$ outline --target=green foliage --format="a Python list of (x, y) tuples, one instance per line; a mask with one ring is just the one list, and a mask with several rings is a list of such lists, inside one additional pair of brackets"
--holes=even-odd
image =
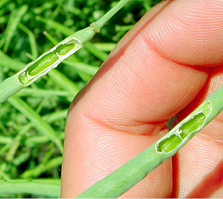
[[(6, 102), (0, 105), (0, 192), (0, 197), (44, 197), (49, 196), (54, 197), (58, 196), (59, 191), (55, 192), (55, 189), (59, 190), (59, 182), (51, 186), (49, 179), (59, 180), (60, 176), (60, 168), (62, 160), (61, 147), (64, 136), (64, 130), (66, 114), (69, 106), (76, 93), (90, 80), (115, 45), (120, 39), (140, 18), (145, 12), (158, 2), (157, 0), (131, 0), (101, 31), (92, 42), (62, 63), (58, 68), (34, 83), (29, 87), (19, 92), (16, 97), (11, 98)], [(52, 48), (55, 44), (74, 32), (87, 26), (107, 12), (110, 8), (118, 2), (113, 0), (52, 0), (48, 1), (42, 0), (37, 1), (25, 0), (0, 0), (0, 82), (22, 69), (25, 65), (38, 57), (38, 56)], [(41, 181), (41, 186), (36, 186), (36, 180), (47, 179), (48, 181)], [(44, 193), (44, 189), (40, 188), (44, 183), (48, 188)], [(25, 191), (25, 187), (29, 187), (30, 192)]]

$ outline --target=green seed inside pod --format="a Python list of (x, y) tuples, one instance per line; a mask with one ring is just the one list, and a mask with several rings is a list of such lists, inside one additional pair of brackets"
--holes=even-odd
[(49, 53), (45, 55), (40, 59), (32, 65), (28, 67), (26, 71), (27, 71), (27, 72), (30, 76), (34, 76), (42, 72), (50, 66), (60, 58), (53, 52), (49, 52)]
[(43, 56), (38, 60), (30, 65), (27, 69), (18, 75), (18, 79), (20, 82), (20, 83), (24, 84), (24, 85), (28, 83), (38, 75), (45, 71), (45, 70), (59, 59), (59, 58), (55, 53), (51, 52), (49, 52)]
[(201, 129), (205, 122), (205, 120), (210, 113), (211, 111), (211, 103), (209, 102), (204, 105), (203, 104), (202, 112), (201, 112), (194, 116), (189, 120), (183, 124), (182, 125), (179, 129), (180, 133), (181, 131), (180, 135), (183, 139), (187, 137), (190, 133), (194, 133), (200, 130)]
[(203, 124), (206, 118), (206, 116), (202, 113), (200, 113), (196, 115), (191, 119), (183, 124), (179, 129), (180, 133), (181, 131), (180, 135), (183, 139), (187, 137), (189, 134), (194, 132), (198, 130)]
[(182, 141), (182, 139), (177, 135), (174, 134), (169, 137), (163, 140), (158, 144), (157, 149), (158, 152), (162, 152), (167, 153), (171, 151), (179, 145)]
[(72, 50), (73, 48), (74, 50), (75, 44), (71, 42), (64, 44), (60, 44), (56, 49), (54, 52), (54, 53), (58, 53), (59, 56), (62, 56), (66, 54)]

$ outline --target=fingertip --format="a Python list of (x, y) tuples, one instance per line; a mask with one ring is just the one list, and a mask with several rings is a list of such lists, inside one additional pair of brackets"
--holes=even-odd
[(223, 62), (223, 55), (222, 51), (223, 39), (223, 11), (222, 13), (223, 6), (223, 2), (219, 0), (217, 1), (204, 1), (200, 0), (196, 1), (192, 0), (180, 0), (176, 1), (169, 1), (161, 12), (150, 24), (145, 30), (148, 36), (148, 42), (152, 45), (166, 58), (181, 64), (196, 66), (217, 66)]

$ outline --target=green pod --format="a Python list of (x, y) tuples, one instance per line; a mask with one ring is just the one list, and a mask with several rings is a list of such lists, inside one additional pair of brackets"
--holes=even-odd
[(18, 80), (23, 86), (27, 86), (40, 77), (44, 75), (50, 70), (58, 66), (61, 62), (80, 48), (82, 47), (82, 46), (78, 40), (72, 39), (67, 38), (67, 39), (57, 45), (49, 51), (41, 56), (35, 61), (30, 63), (23, 71), (18, 74)]
[(52, 52), (47, 52), (49, 53), (45, 54), (38, 59), (37, 61), (33, 62), (29, 65), (28, 66), (25, 71), (24, 71), (18, 75), (18, 79), (21, 84), (26, 85), (32, 82), (35, 78), (41, 74), (42, 74), (60, 58), (56, 55), (56, 54)]
[(73, 42), (69, 42), (64, 44), (59, 44), (55, 50), (54, 53), (57, 53), (58, 56), (63, 56), (70, 52), (73, 48), (74, 50), (75, 44)]
[(156, 142), (140, 153), (132, 159), (110, 174), (93, 185), (76, 197), (77, 198), (117, 198), (128, 190), (138, 182), (143, 179), (146, 175), (158, 166), (163, 162), (178, 152), (178, 150), (184, 146), (193, 136), (203, 128), (214, 118), (223, 110), (223, 85), (218, 89), (210, 96), (196, 109), (169, 132), (161, 138)]
[(103, 16), (93, 23), (88, 27), (78, 31), (61, 42), (49, 51), (41, 56), (36, 60), (27, 65), (23, 70), (14, 75), (14, 77), (10, 77), (4, 81), (0, 85), (1, 90), (0, 103), (1, 103), (20, 90), (25, 87), (29, 85), (42, 76), (46, 74), (52, 69), (56, 67), (66, 58), (74, 53), (81, 48), (90, 40), (91, 40), (96, 33), (100, 31), (100, 30), (110, 18), (118, 12), (129, 0), (121, 0)]
[(186, 118), (175, 127), (167, 134), (160, 139), (161, 140), (156, 143), (157, 152), (164, 153), (169, 153), (174, 152), (180, 148), (199, 131), (206, 125), (210, 114), (211, 114), (212, 109), (212, 105), (211, 101), (204, 101), (199, 107)]
[(41, 73), (49, 67), (59, 59), (59, 57), (53, 52), (49, 52), (49, 53), (44, 55), (41, 59), (35, 62), (30, 66), (29, 67), (25, 72), (30, 76), (34, 76), (39, 74), (40, 73)]

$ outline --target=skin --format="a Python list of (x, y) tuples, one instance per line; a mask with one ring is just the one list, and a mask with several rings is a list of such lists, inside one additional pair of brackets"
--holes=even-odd
[[(67, 119), (62, 170), (62, 198), (75, 197), (94, 183), (104, 177), (143, 150), (167, 132), (166, 124), (167, 120), (175, 115), (176, 122), (182, 119), (196, 107), (207, 96), (223, 83), (223, 1), (201, 0), (176, 0), (163, 2), (152, 9), (136, 24), (119, 43), (90, 83), (77, 96), (71, 106)], [(223, 119), (223, 113), (221, 113), (172, 158), (168, 160), (154, 170), (144, 179), (122, 196), (124, 198), (147, 198), (184, 197), (223, 198)]]

